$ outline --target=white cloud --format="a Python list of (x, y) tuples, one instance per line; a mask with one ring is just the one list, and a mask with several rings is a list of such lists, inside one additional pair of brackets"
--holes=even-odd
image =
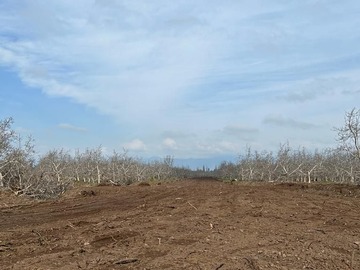
[(123, 147), (127, 150), (139, 152), (142, 152), (146, 151), (147, 148), (144, 142), (139, 139), (135, 139), (129, 142), (124, 144)]
[(173, 150), (177, 150), (178, 148), (177, 144), (175, 140), (171, 138), (165, 138), (163, 141), (163, 147), (166, 149)]

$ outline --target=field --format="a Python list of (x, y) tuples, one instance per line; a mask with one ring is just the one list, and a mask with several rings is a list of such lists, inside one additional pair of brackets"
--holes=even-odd
[(260, 270), (265, 269), (360, 269), (360, 188), (355, 186), (320, 184), (260, 183), (227, 183), (206, 179), (194, 179), (148, 185), (81, 187), (75, 188), (58, 200), (46, 201), (34, 201), (4, 192), (0, 193), (0, 269), (209, 269), (213, 270), (238, 269)]

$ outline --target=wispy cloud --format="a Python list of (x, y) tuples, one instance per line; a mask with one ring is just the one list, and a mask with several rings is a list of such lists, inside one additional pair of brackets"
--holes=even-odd
[(73, 131), (80, 132), (87, 132), (87, 129), (82, 127), (75, 126), (67, 123), (62, 123), (58, 125), (59, 128)]
[(318, 90), (311, 90), (305, 89), (307, 90), (293, 92), (289, 93), (284, 96), (283, 97), (285, 101), (300, 103), (313, 100), (320, 96), (325, 94), (329, 94), (327, 90), (320, 89)]
[(344, 90), (341, 92), (345, 95), (359, 95), (360, 94), (360, 90)]
[(223, 132), (230, 135), (235, 136), (252, 135), (259, 133), (259, 130), (255, 128), (239, 126), (237, 125), (229, 125), (224, 127)]
[(263, 121), (264, 124), (268, 124), (280, 127), (291, 128), (307, 130), (317, 128), (320, 127), (314, 124), (296, 120), (294, 119), (289, 118), (285, 118), (281, 116), (267, 116)]
[(357, 90), (354, 90), (354, 88), (358, 89), (357, 88), (352, 77), (348, 75), (344, 77), (344, 74), (335, 74), (330, 78), (319, 78), (307, 80), (296, 83), (291, 87), (292, 91), (287, 91), (280, 97), (286, 101), (297, 103), (302, 103), (316, 100), (317, 99), (323, 99), (324, 97), (343, 93), (343, 94), (350, 93), (356, 93)]
[(225, 149), (231, 149), (231, 147), (227, 147), (230, 145), (248, 142), (254, 142), (260, 133), (260, 130), (251, 126), (250, 125), (246, 127), (242, 125), (228, 125), (219, 131), (218, 136), (218, 138), (222, 143), (219, 145)]

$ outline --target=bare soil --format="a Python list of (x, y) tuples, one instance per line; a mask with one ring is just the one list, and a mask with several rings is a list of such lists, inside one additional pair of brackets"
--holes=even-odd
[(124, 187), (103, 186), (75, 188), (59, 200), (45, 201), (36, 201), (14, 196), (5, 192), (0, 193), (0, 269), (6, 269), (210, 269), (214, 270), (237, 269), (261, 270), (266, 269), (360, 269), (360, 188), (355, 186), (321, 184), (225, 183), (217, 181), (192, 179), (152, 185), (135, 185)]

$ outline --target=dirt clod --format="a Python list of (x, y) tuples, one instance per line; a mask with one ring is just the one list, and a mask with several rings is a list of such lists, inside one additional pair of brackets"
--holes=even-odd
[(93, 190), (82, 190), (80, 193), (81, 195), (85, 197), (90, 196), (96, 196), (96, 192)]
[(114, 264), (124, 265), (127, 264), (138, 262), (138, 259), (121, 259), (123, 260), (116, 261)]

